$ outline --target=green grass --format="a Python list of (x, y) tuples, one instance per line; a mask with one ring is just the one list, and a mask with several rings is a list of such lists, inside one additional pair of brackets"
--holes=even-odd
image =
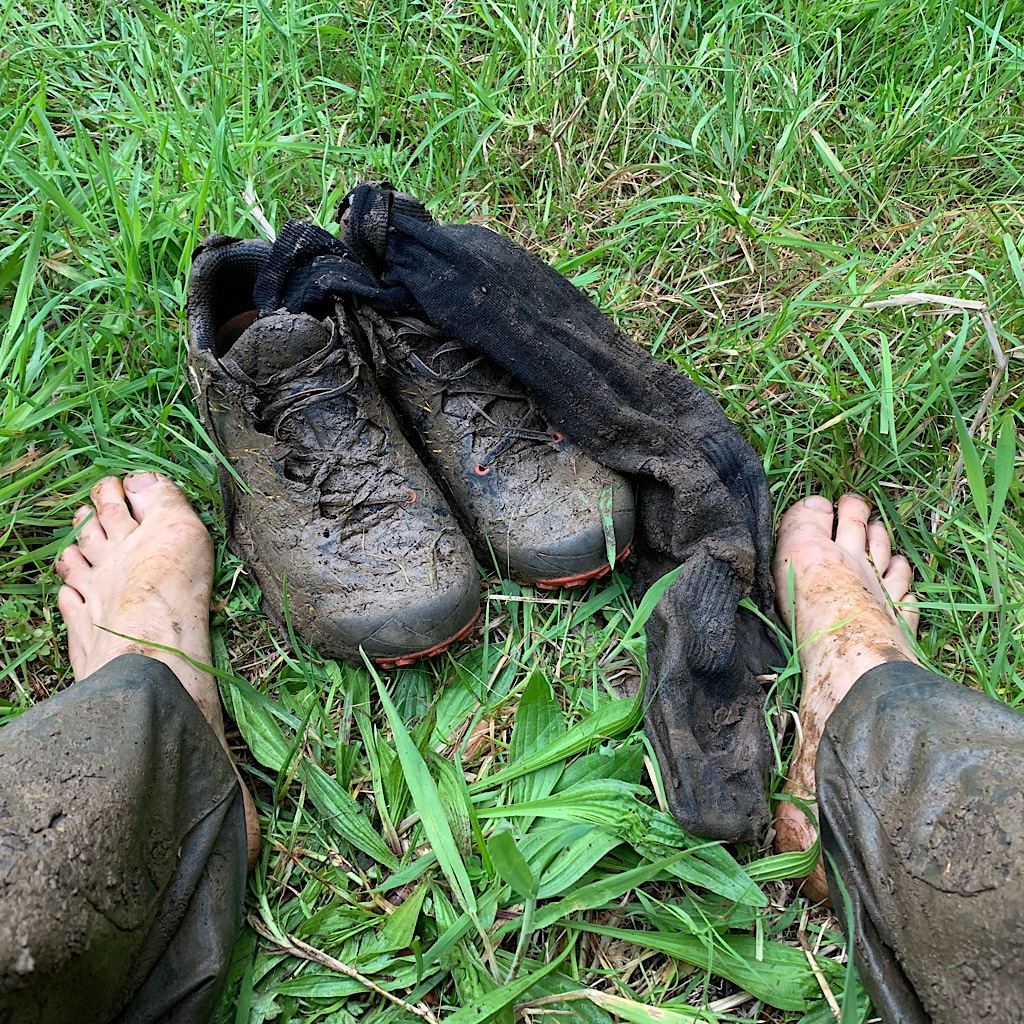
[[(384, 177), (428, 200), (439, 218), (486, 222), (561, 267), (641, 343), (709, 389), (762, 454), (779, 510), (804, 493), (858, 488), (875, 503), (914, 566), (925, 619), (919, 643), (928, 663), (1015, 706), (1024, 698), (1020, 356), (1024, 314), (1024, 139), (1019, 86), (1024, 68), (1024, 10), (1012, 3), (891, 0), (519, 2), (319, 2), (75, 4), (5, 4), (0, 131), (0, 596), (5, 720), (69, 681), (50, 563), (67, 538), (71, 514), (100, 475), (152, 467), (180, 480), (221, 542), (213, 633), (226, 703), (238, 722), (266, 836), (220, 1022), (511, 1021), (513, 1006), (561, 1010), (560, 1020), (830, 1021), (835, 1018), (801, 946), (817, 949), (823, 978), (846, 1023), (866, 1016), (834, 920), (794, 899), (783, 865), (755, 849), (727, 850), (686, 838), (658, 808), (656, 783), (628, 693), (643, 672), (643, 642), (618, 643), (634, 615), (619, 579), (588, 594), (547, 598), (498, 582), (489, 589), (485, 646), (383, 679), (281, 645), (258, 612), (258, 594), (224, 546), (212, 456), (185, 382), (182, 305), (191, 249), (205, 232), (257, 233), (252, 198), (276, 227), (291, 215), (330, 225), (341, 197), (355, 181)], [(1000, 371), (979, 313), (868, 304), (910, 290), (985, 303), (1007, 369)], [(770, 722), (785, 765), (799, 677), (790, 667), (770, 693)]]

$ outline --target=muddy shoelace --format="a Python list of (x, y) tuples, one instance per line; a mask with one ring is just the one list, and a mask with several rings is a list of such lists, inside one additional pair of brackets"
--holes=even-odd
[[(472, 381), (473, 371), (488, 362), (486, 358), (472, 353), (464, 346), (453, 340), (443, 341), (429, 356), (434, 366), (427, 364), (414, 347), (417, 340), (428, 339), (441, 340), (441, 335), (429, 325), (413, 318), (389, 318), (388, 322), (394, 333), (395, 344), (390, 348), (402, 353), (415, 370), (440, 387), (444, 412), (468, 424), (461, 436), (497, 439), (477, 459), (474, 469), (478, 475), (485, 476), (497, 460), (529, 445), (561, 442), (562, 433), (544, 429), (544, 419), (531, 400), (520, 390), (503, 389), (513, 378), (508, 374), (495, 387)], [(525, 412), (516, 424), (497, 422), (493, 416), (496, 404), (502, 400), (514, 402), (525, 407)], [(448, 398), (465, 398), (467, 408), (448, 408)]]
[[(256, 428), (275, 438), (275, 456), (282, 460), (286, 476), (315, 494), (321, 516), (337, 521), (343, 536), (375, 525), (392, 515), (394, 507), (412, 504), (417, 496), (396, 470), (389, 468), (383, 454), (388, 443), (386, 430), (359, 407), (357, 392), (364, 366), (348, 357), (335, 337), (323, 349), (297, 364), (258, 381), (246, 374), (228, 355), (223, 362), (233, 376), (250, 387), (258, 400)], [(319, 416), (304, 415), (327, 403), (335, 405)]]

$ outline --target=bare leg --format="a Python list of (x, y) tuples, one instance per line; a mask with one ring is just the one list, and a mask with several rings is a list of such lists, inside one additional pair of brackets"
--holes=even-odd
[[(788, 627), (795, 628), (804, 687), (799, 711), (801, 742), (791, 762), (784, 793), (814, 801), (815, 758), (826, 721), (860, 676), (878, 665), (894, 661), (917, 662), (906, 633), (916, 633), (919, 617), (911, 597), (912, 570), (905, 557), (892, 554), (890, 537), (881, 522), (869, 522), (870, 506), (859, 496), (849, 494), (839, 499), (838, 514), (829, 501), (819, 495), (799, 501), (781, 517), (773, 569), (781, 614)], [(814, 843), (815, 830), (802, 811), (790, 802), (779, 802), (775, 820), (775, 849), (779, 853), (807, 849)], [(828, 897), (828, 890), (821, 862), (803, 884), (803, 893), (815, 901)], [(900, 613), (902, 625), (892, 607), (893, 602), (905, 606)], [(790, 575), (792, 574), (793, 602), (790, 606)]]
[[(168, 664), (227, 749), (220, 700), (213, 676), (192, 664), (209, 665), (212, 660), (209, 633), (209, 613), (213, 572), (213, 548), (209, 534), (178, 487), (160, 474), (143, 473), (123, 478), (105, 478), (94, 487), (91, 496), (94, 506), (82, 506), (75, 515), (76, 525), (86, 520), (76, 544), (68, 547), (57, 562), (57, 571), (65, 582), (58, 595), (58, 607), (67, 625), (70, 659), (76, 680), (84, 679), (115, 658), (126, 653), (142, 654)], [(251, 864), (259, 850), (259, 826), (251, 795), (242, 783)]]

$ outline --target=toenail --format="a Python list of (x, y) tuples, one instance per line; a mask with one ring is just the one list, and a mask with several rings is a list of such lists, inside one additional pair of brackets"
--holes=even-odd
[(129, 491), (136, 492), (144, 490), (154, 485), (158, 479), (157, 474), (150, 472), (143, 472), (143, 473), (127, 475), (124, 479), (124, 488)]
[(77, 509), (73, 517), (73, 523), (77, 524), (89, 515), (92, 511), (90, 506), (83, 505)]
[(816, 507), (823, 511), (832, 511), (834, 507), (832, 502), (823, 495), (813, 495), (808, 497), (805, 501), (806, 506), (812, 508)]

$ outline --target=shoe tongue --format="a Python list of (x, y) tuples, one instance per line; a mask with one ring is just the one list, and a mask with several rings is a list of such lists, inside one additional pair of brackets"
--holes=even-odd
[(307, 314), (276, 313), (258, 319), (242, 333), (222, 358), (222, 365), (234, 376), (244, 376), (258, 384), (267, 383), (282, 371), (291, 369), (327, 347), (331, 339), (331, 331), (325, 323)]

